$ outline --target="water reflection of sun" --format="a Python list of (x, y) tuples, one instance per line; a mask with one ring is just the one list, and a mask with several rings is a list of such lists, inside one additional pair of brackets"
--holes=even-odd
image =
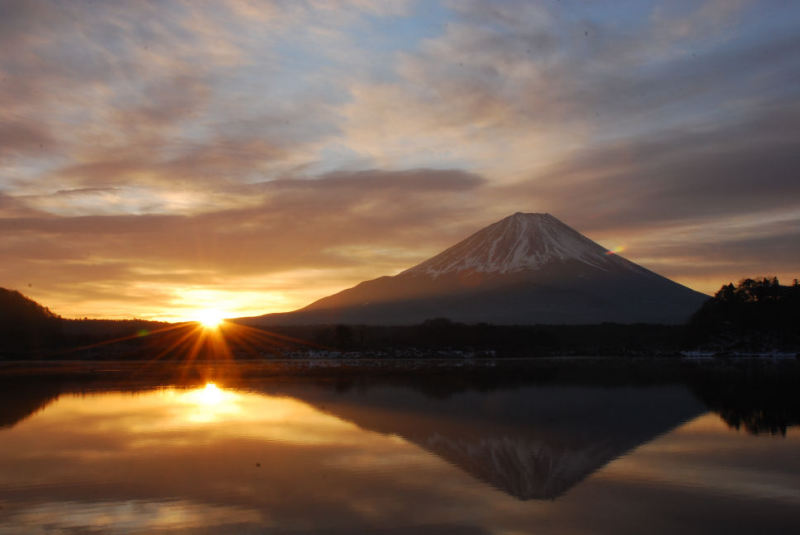
[(209, 405), (215, 405), (221, 402), (225, 397), (224, 392), (217, 387), (215, 383), (211, 382), (206, 384), (204, 388), (196, 391), (198, 401), (202, 404)]
[(235, 392), (219, 388), (215, 383), (209, 382), (204, 387), (191, 390), (180, 395), (186, 420), (194, 422), (211, 422), (220, 420), (227, 415), (238, 413), (240, 409), (238, 401), (240, 396)]

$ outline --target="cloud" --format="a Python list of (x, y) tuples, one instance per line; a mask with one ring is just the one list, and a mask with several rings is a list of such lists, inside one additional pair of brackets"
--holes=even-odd
[(783, 274), (794, 257), (766, 253), (792, 235), (764, 223), (796, 218), (798, 152), (800, 68), (797, 9), (767, 10), (752, 2), (680, 2), (593, 6), (583, 3), (482, 2), (246, 1), (94, 2), (0, 1), (0, 252), (13, 260), (0, 268), (3, 286), (35, 284), (39, 297), (55, 308), (84, 296), (85, 310), (99, 310), (124, 294), (141, 311), (146, 300), (166, 306), (178, 288), (200, 287), (269, 296), (286, 308), (367, 278), (400, 270), (502, 217), (519, 210), (551, 212), (595, 239), (628, 244), (631, 254), (670, 274), (697, 275), (684, 265), (700, 266), (696, 244), (721, 243), (714, 260), (703, 264), (707, 277), (753, 266), (726, 227), (734, 222), (748, 235), (762, 228), (760, 248)]
[[(797, 56), (788, 52), (800, 46), (796, 32), (789, 26), (769, 27), (778, 23), (740, 2), (723, 6), (714, 1), (674, 14), (644, 13), (637, 24), (621, 25), (615, 15), (572, 12), (573, 7), (556, 8), (527, 3), (455, 3), (457, 17), (447, 25), (443, 33), (423, 42), (417, 51), (399, 54), (392, 81), (358, 81), (351, 86), (353, 101), (344, 106), (345, 131), (352, 146), (388, 165), (438, 158), (460, 162), (494, 179), (511, 179), (540, 171), (542, 167), (609, 138), (641, 138), (654, 128), (695, 127), (706, 122), (749, 113), (751, 109), (781, 99), (796, 98), (800, 67)], [(755, 19), (751, 27), (741, 28), (743, 17), (750, 15)], [(679, 32), (666, 27), (687, 23), (691, 28)], [(754, 26), (763, 32), (753, 39)]]
[[(4, 16), (0, 65), (6, 75), (0, 81), (0, 143), (1, 179), (23, 194), (87, 187), (131, 186), (170, 190), (249, 182), (277, 176), (314, 161), (319, 142), (336, 132), (331, 101), (336, 98), (332, 83), (319, 87), (304, 86), (291, 65), (281, 60), (276, 50), (294, 25), (304, 26), (317, 15), (312, 7), (280, 3), (217, 2), (209, 5), (183, 1), (129, 4), (77, 2), (64, 4), (34, 0), (30, 3), (8, 2), (1, 6)], [(335, 9), (326, 4), (317, 8)]]
[(778, 276), (783, 284), (790, 284), (793, 279), (800, 277), (800, 253), (795, 245), (800, 237), (800, 210), (795, 215), (766, 223), (754, 222), (738, 223), (733, 219), (724, 224), (716, 224), (710, 227), (700, 224), (681, 228), (684, 236), (656, 240), (646, 243), (640, 240), (636, 250), (655, 269), (686, 280), (705, 281), (708, 290), (716, 290), (724, 283), (747, 277)]
[(0, 221), (4, 218), (10, 219), (20, 217), (42, 217), (48, 215), (31, 208), (28, 204), (12, 196), (10, 196), (0, 191)]
[(674, 129), (652, 134), (645, 139), (620, 141), (608, 146), (600, 146), (552, 167), (546, 175), (533, 177), (512, 187), (512, 191), (523, 192), (579, 224), (589, 224), (596, 229), (650, 226), (739, 216), (773, 210), (800, 210), (800, 185), (793, 171), (800, 163), (800, 108), (792, 102), (756, 111), (745, 120), (711, 125), (703, 129)]
[[(288, 179), (242, 187), (241, 193), (261, 200), (255, 205), (193, 215), (60, 216), (7, 217), (0, 220), (0, 254), (15, 261), (0, 268), (0, 279), (9, 287), (35, 286), (33, 291), (66, 293), (61, 298), (48, 300), (48, 306), (59, 311), (82, 301), (87, 308), (92, 300), (119, 301), (121, 294), (150, 296), (149, 308), (160, 302), (163, 310), (170, 308), (163, 295), (189, 288), (207, 287), (251, 292), (257, 278), (261, 291), (285, 292), (281, 307), (294, 308), (359, 279), (373, 277), (406, 268), (427, 252), (433, 228), (439, 240), (462, 236), (464, 220), (474, 216), (475, 192), (486, 184), (480, 176), (460, 171), (418, 169), (401, 172), (365, 171), (332, 173), (315, 179)], [(59, 196), (109, 194), (107, 190), (62, 191)], [(141, 306), (125, 298), (132, 311)], [(258, 293), (249, 299), (260, 300)]]
[(36, 124), (23, 121), (12, 122), (8, 121), (0, 124), (0, 165), (5, 158), (13, 157), (20, 153), (34, 154), (41, 153), (45, 145), (50, 146), (53, 144), (53, 137), (50, 132)]

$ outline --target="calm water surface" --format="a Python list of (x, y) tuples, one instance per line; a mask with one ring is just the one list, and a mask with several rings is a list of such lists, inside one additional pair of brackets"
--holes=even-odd
[(133, 385), (122, 382), (56, 381), (17, 377), (4, 379), (0, 420), (0, 534), (55, 533), (570, 533), (800, 533), (800, 434), (791, 417), (770, 415), (736, 404), (720, 407), (717, 396), (683, 384), (609, 386), (578, 384), (457, 385), (439, 389), (409, 381), (339, 381), (284, 379), (182, 383), (165, 381)]

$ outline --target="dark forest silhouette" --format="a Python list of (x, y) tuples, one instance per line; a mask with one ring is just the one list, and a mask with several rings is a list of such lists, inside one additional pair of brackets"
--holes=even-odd
[(691, 342), (706, 344), (710, 347), (729, 350), (758, 351), (773, 349), (800, 349), (800, 284), (796, 278), (791, 286), (781, 285), (776, 277), (764, 277), (760, 279), (743, 279), (736, 285), (730, 283), (724, 286), (694, 314), (689, 323)]

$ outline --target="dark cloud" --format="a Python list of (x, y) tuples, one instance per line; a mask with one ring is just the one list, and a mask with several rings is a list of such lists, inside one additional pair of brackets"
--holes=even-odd
[(438, 170), (421, 168), (395, 171), (388, 171), (376, 169), (368, 170), (331, 172), (312, 180), (285, 180), (266, 183), (265, 187), (277, 189), (324, 189), (335, 190), (355, 188), (360, 189), (365, 188), (369, 190), (402, 190), (408, 193), (418, 192), (423, 193), (434, 191), (457, 191), (469, 189), (485, 184), (485, 179), (476, 174), (460, 170), (446, 169)]
[[(110, 185), (185, 187), (223, 189), (231, 183), (239, 182), (244, 174), (257, 173), (263, 166), (281, 158), (286, 153), (268, 141), (257, 138), (238, 140), (215, 139), (196, 144), (176, 142), (159, 144), (160, 135), (156, 135), (138, 145), (131, 145), (116, 151), (112, 149), (88, 162), (68, 166), (55, 173), (57, 177), (66, 179), (73, 184), (100, 187)], [(148, 152), (148, 147), (153, 147), (154, 152)]]
[(120, 191), (116, 188), (78, 188), (76, 189), (69, 189), (59, 190), (54, 193), (55, 196), (75, 196), (89, 194), (95, 194), (114, 193)]
[(0, 166), (7, 157), (13, 157), (23, 154), (31, 155), (42, 154), (52, 149), (54, 145), (54, 138), (45, 127), (37, 122), (19, 120), (15, 121), (0, 121)]
[(783, 284), (791, 283), (792, 279), (800, 277), (800, 250), (797, 246), (800, 241), (800, 219), (791, 219), (768, 224), (754, 225), (726, 233), (720, 233), (712, 238), (700, 236), (696, 236), (690, 241), (686, 240), (681, 243), (654, 243), (639, 247), (638, 253), (646, 257), (660, 259), (660, 264), (670, 270), (673, 276), (690, 277), (707, 276), (711, 266), (718, 275), (718, 285), (746, 277), (774, 276), (779, 275)]
[(717, 124), (704, 130), (676, 129), (591, 150), (555, 167), (549, 172), (511, 189), (523, 193), (579, 225), (598, 230), (606, 228), (634, 228), (740, 216), (773, 210), (800, 209), (800, 184), (796, 171), (800, 166), (800, 107), (792, 102), (762, 110), (745, 120), (726, 124)]
[[(796, 220), (791, 223), (793, 230), (785, 232), (750, 238), (725, 240), (721, 243), (717, 242), (700, 243), (688, 249), (689, 254), (693, 253), (697, 257), (704, 257), (712, 260), (718, 258), (729, 261), (734, 268), (736, 262), (747, 262), (755, 269), (766, 270), (765, 275), (771, 274), (770, 270), (777, 271), (795, 272), (800, 278), (800, 246), (800, 220)], [(769, 259), (769, 264), (765, 264), (765, 259)]]

